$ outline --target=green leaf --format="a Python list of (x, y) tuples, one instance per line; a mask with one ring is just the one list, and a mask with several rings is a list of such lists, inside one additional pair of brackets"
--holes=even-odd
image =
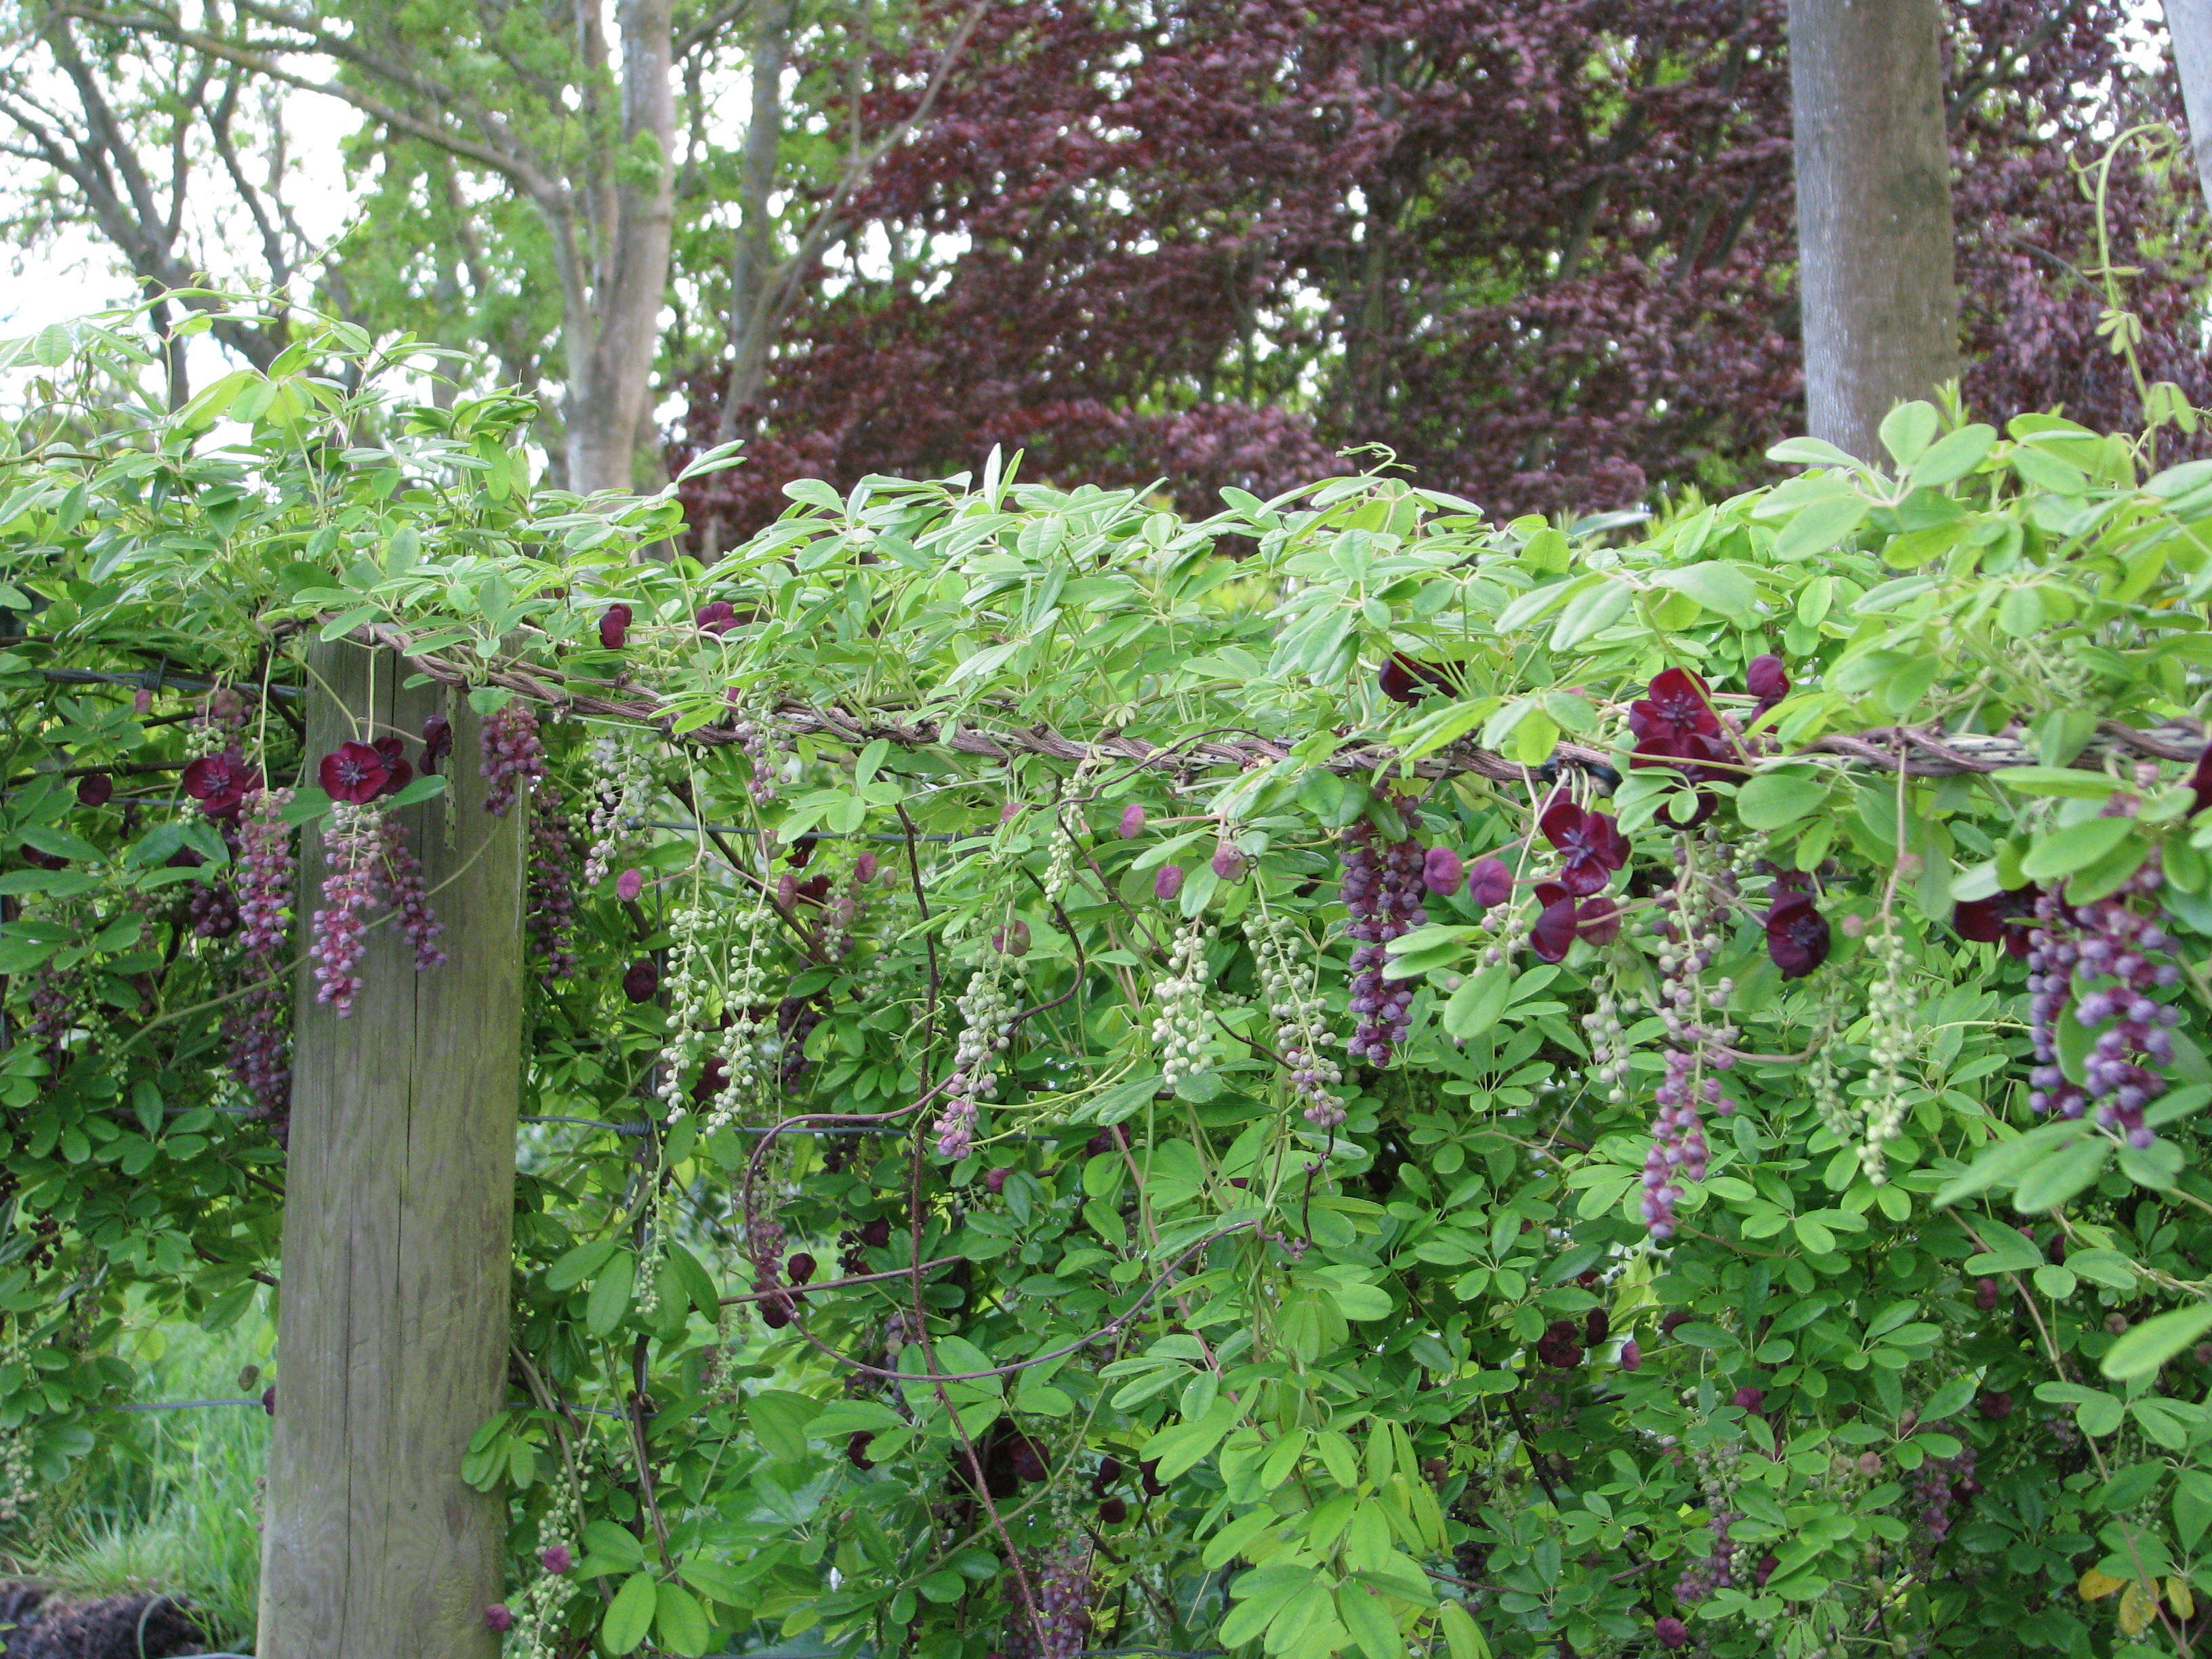
[(2125, 1382), (2154, 1374), (2167, 1361), (2212, 1329), (2212, 1303), (2162, 1313), (2134, 1326), (2122, 1334), (2103, 1358), (2100, 1369), (2109, 1379)]
[(2030, 766), (2004, 767), (1990, 775), (2000, 784), (2034, 795), (2102, 799), (2124, 787), (2119, 779), (2098, 772), (2066, 767)]
[(636, 1260), (629, 1249), (622, 1248), (613, 1255), (593, 1284), (586, 1301), (586, 1326), (592, 1335), (603, 1338), (611, 1334), (622, 1322), (629, 1311)]
[[(769, 1389), (748, 1395), (744, 1402), (744, 1418), (771, 1461), (780, 1462), (797, 1462), (806, 1457), (811, 1425), (824, 1407), (822, 1401), (794, 1391)], [(940, 1361), (945, 1358), (939, 1348)]]
[(577, 1246), (556, 1260), (545, 1271), (544, 1282), (548, 1290), (557, 1291), (568, 1290), (593, 1277), (622, 1246), (619, 1242), (610, 1240)]
[(1838, 467), (1856, 471), (1863, 465), (1857, 459), (1828, 441), (1806, 436), (1798, 436), (1786, 439), (1771, 447), (1765, 458), (1778, 463)]
[(712, 1644), (714, 1631), (696, 1598), (690, 1592), (676, 1583), (659, 1583), (655, 1593), (654, 1626), (658, 1645), (690, 1659), (701, 1659)]
[(1923, 400), (1905, 402), (1892, 409), (1881, 422), (1877, 431), (1881, 441), (1900, 468), (1908, 467), (1929, 448), (1939, 429), (1939, 418), (1935, 406)]
[(1510, 967), (1498, 963), (1467, 977), (1447, 1001), (1441, 1015), (1442, 1023), (1448, 1035), (1463, 1040), (1480, 1035), (1496, 1024), (1509, 1003), (1516, 978)]
[(1368, 1659), (1404, 1659), (1406, 1643), (1396, 1622), (1380, 1596), (1358, 1583), (1339, 1584), (1334, 1602), (1339, 1617)]
[(1606, 579), (1580, 592), (1562, 609), (1553, 632), (1550, 645), (1555, 652), (1570, 649), (1617, 622), (1629, 609), (1635, 593), (1626, 583)]
[(1855, 532), (1870, 510), (1871, 502), (1853, 490), (1820, 496), (1802, 509), (1777, 535), (1772, 551), (1777, 561), (1794, 562), (1830, 550)]
[[(2043, 1125), (2016, 1138), (1985, 1147), (1965, 1172), (1948, 1182), (1936, 1194), (1935, 1207), (1944, 1207), (1991, 1188), (2012, 1183), (2048, 1152), (2087, 1133), (2087, 1124), (2078, 1121), (2061, 1121)], [(2031, 1249), (2026, 1267), (2040, 1259)], [(2011, 1247), (2001, 1240), (1996, 1248), (2001, 1251)]]
[(390, 808), (400, 808), (413, 805), (436, 797), (445, 793), (448, 786), (448, 779), (441, 775), (418, 775), (409, 783), (387, 799), (384, 804)]
[(2133, 829), (2132, 819), (2116, 817), (2094, 818), (2038, 836), (2022, 862), (2023, 874), (2037, 883), (2049, 883), (2084, 868), (2116, 849)]
[(602, 1624), (601, 1638), (611, 1653), (624, 1656), (639, 1647), (651, 1627), (659, 1599), (659, 1587), (650, 1572), (639, 1571), (627, 1579), (609, 1605)]
[(1735, 564), (1711, 560), (1679, 569), (1654, 573), (1654, 580), (1695, 599), (1704, 608), (1734, 621), (1751, 621), (1758, 597), (1753, 583)]
[(2095, 1180), (2111, 1158), (2113, 1145), (2100, 1135), (2077, 1142), (2051, 1154), (2021, 1178), (2014, 1194), (2014, 1207), (2023, 1214), (2052, 1209), (2066, 1202)]
[(1983, 465), (1998, 437), (1994, 427), (1972, 422), (1944, 437), (1911, 466), (1905, 480), (1913, 488), (1940, 488), (1968, 475)]
[(1492, 1649), (1466, 1607), (1457, 1601), (1447, 1601), (1441, 1605), (1440, 1621), (1451, 1659), (1492, 1659)]
[(1942, 1385), (1920, 1409), (1920, 1420), (1924, 1423), (1938, 1422), (1956, 1414), (1974, 1400), (1983, 1373), (1978, 1370), (1953, 1378)]
[(1738, 818), (1746, 827), (1760, 831), (1771, 831), (1815, 813), (1827, 799), (1827, 789), (1817, 773), (1803, 769), (1765, 770), (1746, 781), (1738, 791), (1736, 807)]

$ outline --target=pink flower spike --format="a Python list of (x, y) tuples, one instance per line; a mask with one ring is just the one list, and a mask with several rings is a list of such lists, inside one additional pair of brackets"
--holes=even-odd
[(625, 902), (635, 901), (642, 890), (644, 884), (644, 873), (641, 869), (633, 867), (625, 870), (618, 876), (615, 889), (619, 898)]

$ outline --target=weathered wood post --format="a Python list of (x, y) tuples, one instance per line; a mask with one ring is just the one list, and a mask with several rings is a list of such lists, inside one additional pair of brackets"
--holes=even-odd
[[(502, 820), (483, 811), (477, 721), (462, 700), (455, 707), (447, 795), (404, 812), (450, 960), (420, 974), (394, 927), (373, 928), (350, 1018), (317, 1003), (308, 970), (299, 980), (279, 1316), (277, 1397), (269, 1468), (258, 1653), (265, 1659), (491, 1659), (498, 1646), (483, 1610), (500, 1599), (505, 1519), (500, 1503), (465, 1486), (458, 1471), (469, 1437), (503, 1402), (523, 969), (519, 809)], [(317, 757), (353, 737), (404, 736), (413, 757), (427, 716), (447, 711), (441, 692), (400, 689), (408, 671), (397, 657), (348, 644), (313, 650), (307, 752)], [(313, 836), (301, 850), (301, 915), (314, 908), (325, 872)]]

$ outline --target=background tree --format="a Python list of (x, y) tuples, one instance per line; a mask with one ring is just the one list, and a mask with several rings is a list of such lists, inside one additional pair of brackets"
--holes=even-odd
[(1957, 375), (1959, 362), (1950, 172), (1940, 47), (1943, 21), (1940, 0), (1790, 0), (1790, 82), (1808, 431), (1862, 457), (1878, 457), (1877, 427), (1895, 403), (1927, 397)]
[[(988, 12), (914, 142), (889, 155), (851, 210), (866, 227), (813, 267), (750, 417), (762, 434), (745, 465), (689, 488), (695, 520), (720, 534), (781, 509), (786, 478), (972, 465), (993, 442), (1022, 447), (1049, 476), (1128, 483), (1163, 477), (1195, 504), (1226, 483), (1267, 491), (1351, 444), (1386, 443), (1420, 478), (1504, 511), (1632, 506), (1652, 487), (1734, 489), (1802, 417), (1784, 0), (1722, 0), (1631, 8), (1571, 0), (1461, 0), (1428, 6), (1192, 0), (1141, 9), (1073, 1)], [(2114, 0), (2063, 9), (1994, 0), (1955, 9), (1943, 45), (1946, 112), (1959, 190), (1960, 316), (1969, 400), (1995, 409), (2065, 404), (2079, 418), (2117, 425), (2132, 418), (2133, 385), (2095, 337), (2102, 300), (2080, 270), (2095, 247), (2094, 219), (2071, 167), (2094, 155), (2114, 111), (2172, 113), (2171, 82), (2145, 82), (2125, 55), (2131, 13)], [(2115, 169), (2111, 217), (2156, 377), (2208, 392), (2194, 321), (2195, 263), (2170, 255), (2179, 206), (2161, 173), (2130, 160)], [(692, 453), (720, 433), (728, 386), (720, 370), (694, 380), (676, 453)], [(939, 0), (902, 49), (906, 87), (964, 13)], [(865, 100), (870, 131), (908, 119), (914, 95), (894, 86)]]

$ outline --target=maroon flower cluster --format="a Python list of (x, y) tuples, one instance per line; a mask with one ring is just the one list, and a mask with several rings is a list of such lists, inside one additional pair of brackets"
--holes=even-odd
[[(1554, 797), (1540, 816), (1539, 829), (1563, 860), (1553, 879), (1537, 884), (1535, 891), (1540, 908), (1528, 939), (1533, 952), (1544, 962), (1559, 962), (1578, 936), (1599, 945), (1611, 943), (1620, 931), (1620, 912), (1612, 899), (1597, 895), (1627, 862), (1630, 845), (1613, 817), (1582, 806), (1562, 797)], [(1486, 859), (1475, 869), (1489, 890), (1495, 890), (1500, 872), (1510, 891), (1510, 876), (1500, 861)], [(1475, 895), (1475, 878), (1470, 878), (1470, 894)]]
[[(1413, 986), (1410, 981), (1390, 981), (1384, 976), (1388, 943), (1425, 924), (1428, 917), (1421, 902), (1427, 851), (1411, 834), (1377, 850), (1375, 828), (1364, 820), (1342, 833), (1340, 895), (1349, 914), (1348, 932), (1356, 942), (1352, 953), (1347, 1011), (1357, 1024), (1346, 1048), (1352, 1058), (1379, 1066), (1387, 1064), (1396, 1044), (1407, 1035)], [(1403, 796), (1392, 804), (1409, 824), (1417, 823), (1418, 802)]]
[(556, 793), (548, 791), (534, 796), (528, 805), (529, 843), (526, 872), (526, 923), (532, 946), (542, 963), (541, 979), (550, 987), (573, 974), (579, 963), (571, 943), (575, 903), (574, 872), (579, 844), (570, 820), (561, 809)]
[(404, 757), (402, 739), (389, 735), (369, 744), (348, 741), (323, 758), (318, 768), (318, 781), (331, 799), (361, 806), (397, 793), (412, 779), (414, 769)]
[(244, 973), (253, 988), (226, 1013), (223, 1030), (230, 1072), (259, 1114), (280, 1127), (288, 1120), (291, 1083), (287, 1013), (290, 1000), (283, 968), (295, 867), (291, 851), (292, 829), (283, 815), (293, 797), (289, 789), (258, 791), (247, 802), (238, 832), (236, 893)]
[(488, 781), (483, 803), (485, 811), (501, 817), (512, 808), (519, 788), (525, 783), (543, 778), (546, 775), (545, 757), (535, 714), (519, 702), (511, 702), (486, 718), (482, 725), (480, 774)]

